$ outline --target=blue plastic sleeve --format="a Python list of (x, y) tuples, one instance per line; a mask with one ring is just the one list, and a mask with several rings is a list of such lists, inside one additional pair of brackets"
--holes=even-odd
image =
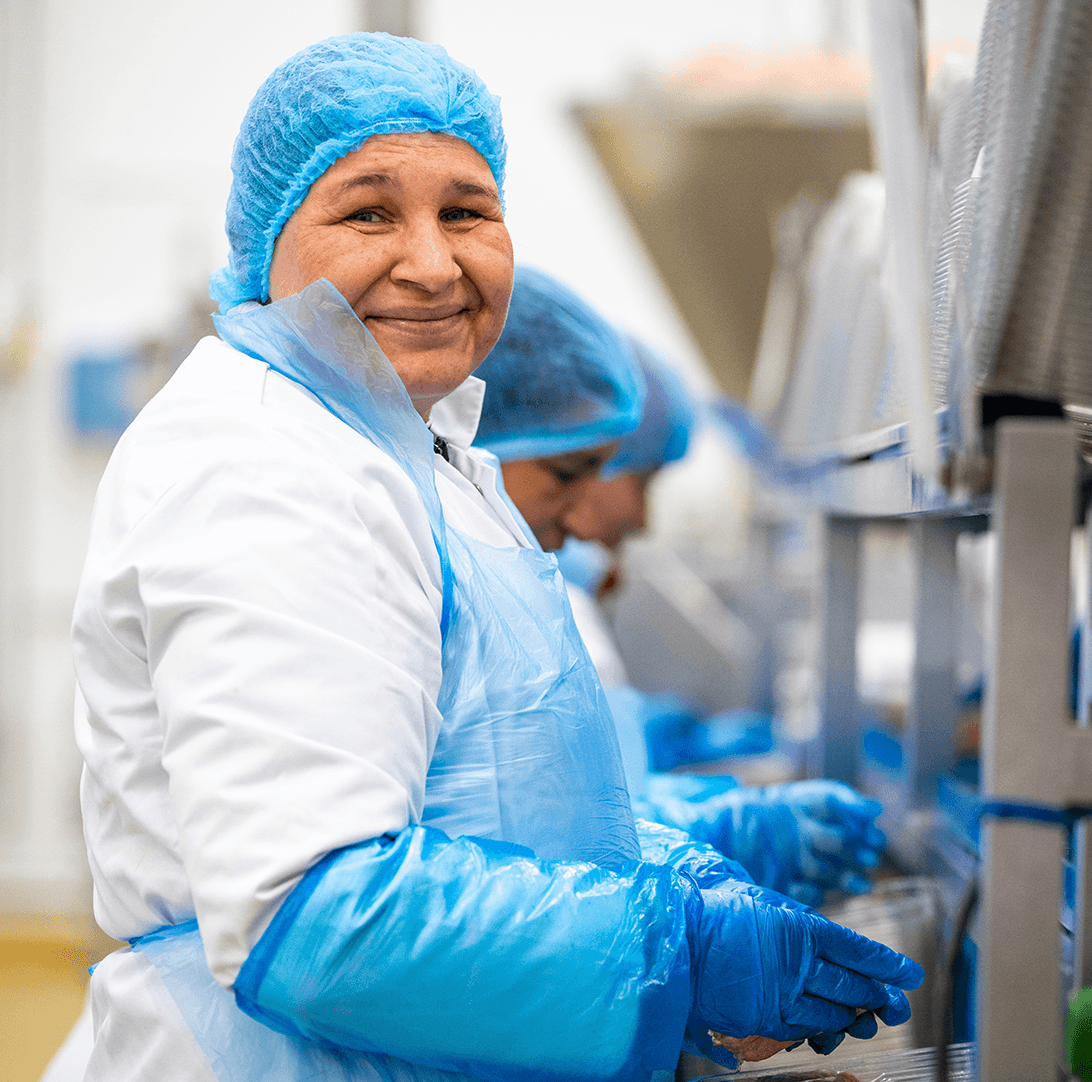
[(651, 775), (643, 795), (633, 801), (635, 815), (669, 825), (686, 832), (696, 841), (707, 844), (738, 860), (741, 854), (734, 846), (738, 841), (735, 819), (740, 808), (750, 799), (746, 791), (740, 790), (734, 779), (726, 775), (719, 790), (708, 786), (703, 788), (693, 785), (687, 775)]
[(462, 1072), (486, 1080), (671, 1080), (690, 1004), (690, 951), (687, 939), (687, 910), (694, 888), (670, 869), (639, 861), (608, 868), (583, 863), (545, 862), (472, 837), (453, 840), (434, 828), (412, 827), (398, 834), (331, 853), (312, 868), (287, 898), (240, 971), (234, 990), (239, 1007), (271, 1028), (327, 1045), (386, 1054), (427, 1066)]
[(752, 878), (742, 865), (736, 861), (726, 857), (711, 845), (697, 841), (682, 830), (656, 822), (637, 818), (635, 823), (641, 848), (642, 859), (688, 874), (699, 888), (707, 889), (728, 878), (753, 883)]

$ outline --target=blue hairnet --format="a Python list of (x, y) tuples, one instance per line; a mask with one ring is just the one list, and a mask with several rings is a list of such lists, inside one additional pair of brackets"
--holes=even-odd
[(601, 471), (604, 478), (626, 473), (650, 472), (683, 457), (687, 449), (691, 430), (695, 423), (697, 414), (691, 397), (683, 382), (668, 362), (637, 340), (630, 338), (630, 345), (644, 377), (647, 391), (642, 418), (638, 427), (623, 438), (617, 452)]
[(246, 300), (266, 301), (269, 289), (269, 271), (275, 239), (316, 179), (334, 162), (359, 147), (370, 135), (425, 132), (447, 133), (464, 140), (485, 158), (502, 192), (506, 151), (498, 99), (489, 93), (475, 72), (451, 59), (441, 46), (381, 33), (356, 33), (328, 39), (306, 48), (279, 66), (263, 83), (248, 108), (235, 143), (232, 159), (233, 182), (227, 205), (226, 226), (230, 244), (229, 265), (210, 276), (210, 295), (223, 312)]
[(506, 324), (497, 343), (475, 373), (487, 383), (476, 442), (503, 461), (537, 458), (599, 446), (616, 440), (639, 424), (645, 392), (644, 381), (626, 342), (613, 327), (567, 287), (545, 273), (525, 266), (517, 266)]

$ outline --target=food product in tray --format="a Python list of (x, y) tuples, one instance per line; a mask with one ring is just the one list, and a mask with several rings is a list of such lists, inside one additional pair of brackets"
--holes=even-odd
[(778, 1041), (772, 1038), (753, 1035), (743, 1038), (733, 1038), (713, 1030), (708, 1030), (713, 1045), (727, 1049), (741, 1062), (755, 1062), (765, 1060), (798, 1042)]
[(759, 1076), (735, 1076), (739, 1078), (747, 1078), (748, 1082), (753, 1077), (755, 1082), (887, 1082), (883, 1077), (874, 1080), (866, 1077), (859, 1077), (846, 1071), (836, 1070), (822, 1071), (803, 1074), (796, 1070), (789, 1073), (765, 1074)]
[[(795, 1066), (784, 1068), (753, 1066), (745, 1067), (742, 1072), (728, 1075), (707, 1076), (706, 1082), (784, 1082), (936, 1082), (936, 1048), (895, 1051), (857, 1057), (826, 1066), (819, 1064), (805, 1067)], [(975, 1082), (974, 1044), (957, 1044), (948, 1046), (948, 1077), (951, 1082)]]

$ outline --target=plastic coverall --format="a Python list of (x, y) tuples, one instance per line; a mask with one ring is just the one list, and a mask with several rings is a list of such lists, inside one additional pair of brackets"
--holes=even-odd
[[(339, 294), (323, 281), (271, 306), (240, 305), (218, 324), (225, 343), (205, 338), (119, 442), (101, 484), (74, 622), (78, 740), (86, 762), (81, 791), (99, 924), (133, 945), (104, 959), (91, 978), (96, 1037), (87, 1079), (250, 1079), (671, 1078), (691, 1002), (686, 883), (671, 867), (640, 861), (641, 851), (603, 693), (573, 625), (554, 560), (532, 544), (497, 491), (493, 463), (452, 443), (452, 465), (441, 460), (395, 373)], [(659, 833), (649, 854), (689, 871), (701, 887), (733, 873), (710, 849)]]

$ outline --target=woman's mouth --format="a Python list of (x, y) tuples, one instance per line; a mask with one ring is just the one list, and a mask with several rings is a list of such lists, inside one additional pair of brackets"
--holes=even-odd
[(429, 351), (452, 348), (462, 344), (471, 330), (472, 309), (463, 307), (449, 308), (426, 310), (393, 310), (364, 316), (363, 323), (374, 335), (382, 348), (400, 351)]
[(373, 321), (388, 327), (402, 327), (411, 331), (431, 329), (435, 331), (441, 330), (445, 324), (450, 324), (462, 316), (468, 314), (469, 309), (461, 307), (456, 308), (401, 310), (373, 313), (363, 318), (366, 324)]

